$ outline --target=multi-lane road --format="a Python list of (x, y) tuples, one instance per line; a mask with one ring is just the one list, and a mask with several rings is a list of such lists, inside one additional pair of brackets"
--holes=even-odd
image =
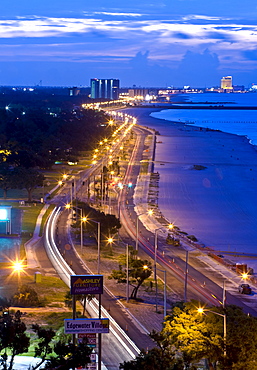
[[(209, 304), (220, 305), (222, 302), (223, 291), (221, 286), (222, 278), (212, 271), (211, 273), (203, 268), (199, 269), (194, 266), (189, 261), (188, 268), (188, 273), (185, 275), (186, 267), (184, 258), (181, 258), (184, 252), (171, 247), (167, 247), (166, 243), (160, 238), (158, 241), (158, 249), (156, 252), (157, 263), (167, 272), (167, 284), (170, 290), (174, 290), (181, 295), (182, 300), (185, 287), (185, 276), (187, 276), (187, 295), (188, 299), (195, 298)], [(129, 342), (123, 345), (118, 344), (121, 350), (115, 349), (114, 354), (110, 354), (110, 348), (103, 350), (103, 358), (105, 358), (105, 363), (117, 363), (130, 359), (137, 354), (140, 348), (152, 347), (153, 343), (147, 335), (146, 331), (141, 327), (129, 316), (124, 307), (120, 305), (115, 297), (105, 290), (102, 300), (102, 304), (112, 317), (129, 337), (135, 345)], [(68, 229), (68, 211), (64, 210), (58, 218), (55, 231), (49, 231), (52, 235), (54, 242), (58, 246), (60, 254), (57, 259), (63, 259), (68, 266), (66, 269), (69, 273), (80, 275), (91, 273), (86, 268), (83, 262), (76, 253), (69, 238)], [(131, 240), (136, 238), (136, 229), (137, 215), (134, 209), (133, 188), (129, 189), (125, 186), (119, 193), (116, 212), (120, 217), (124, 228), (127, 232)], [(136, 126), (133, 131), (136, 135), (135, 144), (128, 164), (123, 182), (127, 184), (130, 182), (136, 184), (140, 169), (140, 162), (146, 147), (146, 137), (153, 133), (142, 127)], [(139, 236), (139, 256), (144, 252), (154, 259), (155, 254), (154, 239), (153, 234), (149, 231), (139, 222), (140, 233)], [(256, 311), (247, 306), (238, 296), (234, 296), (227, 292), (226, 297), (226, 303), (233, 304), (243, 307), (244, 311), (256, 316)], [(77, 192), (88, 177), (101, 171), (102, 163), (93, 167), (81, 174), (79, 180), (76, 182)], [(61, 206), (70, 201), (67, 193), (62, 193), (55, 199)], [(129, 349), (126, 355), (125, 346)], [(115, 348), (115, 343), (110, 344)], [(115, 368), (110, 366), (109, 369)]]
[[(188, 291), (187, 296), (211, 305), (221, 305), (223, 301), (223, 286), (224, 276), (213, 270), (211, 271), (202, 265), (199, 269), (188, 263), (187, 268), (187, 274), (186, 273), (185, 250), (169, 246), (168, 248), (166, 242), (162, 239), (158, 241), (158, 248), (156, 252), (157, 262), (167, 271), (168, 277), (167, 281), (172, 281), (170, 288), (174, 290), (174, 276), (177, 280), (176, 284), (181, 287), (183, 284), (183, 293), (185, 293), (185, 276), (187, 275), (187, 281), (186, 288)], [(119, 201), (120, 203), (120, 215), (121, 221), (131, 238), (136, 239), (136, 224), (138, 215), (134, 210), (134, 200), (132, 191), (123, 191), (120, 195)], [(135, 183), (140, 169), (140, 161), (144, 147), (144, 139), (148, 132), (140, 128), (135, 130), (138, 136), (128, 167), (124, 181), (126, 183), (130, 182)], [(153, 234), (150, 232), (139, 222), (140, 228), (140, 232), (138, 235), (139, 246), (153, 259), (155, 258), (155, 246)], [(244, 311), (255, 316), (257, 315), (257, 312), (244, 302), (239, 294), (232, 294), (226, 290), (226, 304), (234, 304), (242, 307)], [(164, 228), (162, 224), (157, 224), (156, 229), (160, 227)], [(191, 250), (195, 248), (190, 245)], [(201, 265), (197, 263), (198, 267)]]

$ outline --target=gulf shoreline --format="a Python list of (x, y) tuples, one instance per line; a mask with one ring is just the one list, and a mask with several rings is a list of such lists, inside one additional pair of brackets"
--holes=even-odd
[[(160, 172), (159, 207), (165, 218), (176, 225), (189, 234), (196, 236), (199, 242), (218, 251), (225, 251), (257, 254), (256, 216), (257, 208), (256, 184), (257, 178), (257, 154), (256, 147), (252, 145), (246, 137), (198, 127), (159, 119), (149, 116), (151, 112), (163, 110), (160, 108), (130, 108), (122, 111), (127, 112), (138, 119), (138, 124), (154, 129), (161, 134), (157, 137), (154, 172)], [(201, 170), (196, 169), (199, 165)]]

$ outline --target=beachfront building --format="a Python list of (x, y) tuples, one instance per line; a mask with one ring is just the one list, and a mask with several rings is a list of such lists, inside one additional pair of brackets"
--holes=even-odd
[(94, 78), (96, 79), (91, 79), (91, 98), (94, 99), (104, 99), (117, 100), (119, 95), (119, 92), (120, 80), (116, 79), (100, 79)]
[(232, 76), (225, 76), (227, 77), (222, 77), (221, 82), (221, 89), (225, 92), (233, 91), (232, 78)]

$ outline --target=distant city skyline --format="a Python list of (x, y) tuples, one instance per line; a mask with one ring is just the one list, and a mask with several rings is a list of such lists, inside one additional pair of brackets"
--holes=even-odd
[(210, 0), (164, 0), (157, 2), (142, 0), (133, 0), (129, 2), (96, 0), (88, 4), (81, 0), (59, 0), (39, 2), (34, 0), (15, 1), (0, 0), (0, 85), (17, 85), (32, 86), (40, 84), (44, 86), (89, 86), (91, 78), (108, 79), (120, 79), (121, 86), (164, 87), (182, 87), (186, 85), (197, 87), (219, 86), (222, 76), (233, 76), (233, 84), (249, 87), (253, 83), (257, 83), (257, 4), (252, 0), (227, 2)]

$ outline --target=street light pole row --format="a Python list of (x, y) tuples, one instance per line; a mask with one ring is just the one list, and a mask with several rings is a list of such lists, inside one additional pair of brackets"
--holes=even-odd
[(76, 206), (70, 205), (72, 204), (68, 204), (64, 207), (67, 209), (75, 208), (80, 210), (81, 220), (80, 224), (81, 248), (81, 252), (82, 254), (83, 246), (83, 223), (89, 221), (93, 222), (97, 224), (97, 230), (98, 228), (97, 235), (98, 252), (97, 269), (97, 273), (100, 274), (100, 247), (101, 229), (100, 222), (98, 221), (93, 220), (89, 220), (88, 217), (84, 216), (83, 218), (83, 209)]

